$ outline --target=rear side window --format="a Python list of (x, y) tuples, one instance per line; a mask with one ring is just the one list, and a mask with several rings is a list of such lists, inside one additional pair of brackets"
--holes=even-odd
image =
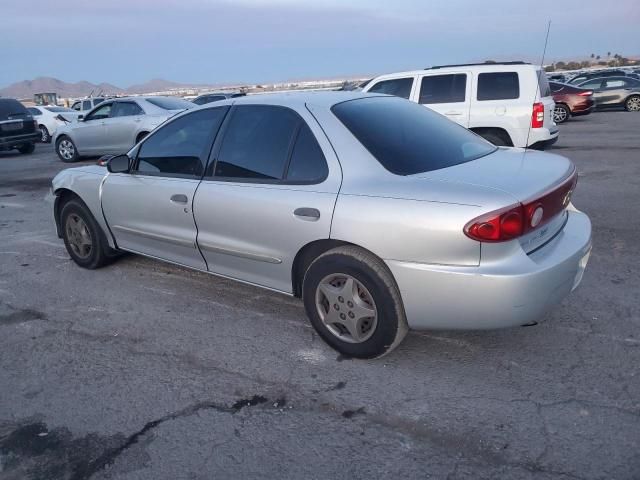
[(120, 117), (129, 116), (142, 115), (145, 113), (142, 109), (137, 103), (133, 102), (116, 102), (113, 107), (111, 117)]
[(625, 80), (621, 79), (607, 79), (609, 80), (605, 80), (604, 88), (623, 88), (627, 85), (626, 84)]
[(584, 83), (579, 84), (579, 87), (582, 88), (593, 89), (600, 88), (602, 83), (602, 79), (593, 79), (595, 80), (591, 80)]
[(390, 172), (399, 175), (411, 175), (445, 168), (470, 161), (494, 152), (496, 147), (461, 126), (434, 112), (415, 103), (403, 101), (395, 98), (376, 97), (347, 101), (333, 106), (332, 111), (370, 153)]
[(162, 176), (200, 177), (204, 170), (213, 140), (226, 114), (228, 107), (201, 110), (183, 116), (165, 125), (143, 142), (139, 149), (137, 170), (140, 174)]
[(392, 95), (407, 99), (410, 97), (412, 85), (413, 85), (413, 77), (404, 78), (380, 81), (371, 87), (368, 91), (371, 92)]
[(453, 102), (465, 102), (466, 79), (467, 74), (450, 74), (448, 75), (440, 75), (426, 76), (422, 78), (419, 103), (424, 104), (452, 103)]
[(318, 183), (324, 180), (328, 174), (328, 169), (326, 161), (321, 148), (310, 129), (307, 125), (303, 123), (298, 133), (292, 153), (286, 177), (286, 181), (306, 183)]
[(295, 112), (287, 108), (263, 105), (237, 106), (234, 111), (225, 132), (215, 166), (215, 177), (260, 180), (282, 180), (284, 175), (292, 143), (300, 122), (299, 117)]
[(559, 92), (563, 90), (564, 86), (564, 85), (556, 83), (550, 83), (550, 88), (552, 92)]
[(490, 72), (488, 73), (480, 73), (478, 77), (477, 100), (481, 101), (492, 100), (514, 99), (519, 98), (520, 94), (518, 72)]

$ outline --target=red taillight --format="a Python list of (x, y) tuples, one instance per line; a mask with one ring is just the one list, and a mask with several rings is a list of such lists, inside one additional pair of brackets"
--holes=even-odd
[(589, 90), (587, 91), (580, 92), (576, 95), (583, 96), (589, 96), (593, 95), (593, 91)]
[(539, 128), (543, 127), (544, 121), (544, 104), (539, 102), (533, 104), (533, 108), (531, 124), (531, 128)]
[(571, 195), (577, 183), (577, 173), (575, 169), (573, 173), (562, 183), (530, 201), (526, 201), (512, 206), (483, 215), (472, 220), (464, 227), (464, 233), (472, 239), (483, 242), (501, 242), (511, 240), (523, 235), (545, 223), (565, 209), (570, 201)]

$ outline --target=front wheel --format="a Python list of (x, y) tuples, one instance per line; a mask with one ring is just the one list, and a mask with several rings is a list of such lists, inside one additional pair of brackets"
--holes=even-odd
[(59, 157), (63, 162), (68, 163), (74, 162), (78, 160), (79, 156), (76, 147), (74, 143), (70, 138), (66, 136), (61, 136), (56, 142), (56, 151)]
[(627, 99), (625, 103), (625, 107), (627, 111), (640, 111), (640, 95), (632, 95)]
[(303, 299), (306, 312), (313, 326), (326, 343), (345, 356), (360, 358), (373, 358), (380, 357), (390, 352), (402, 341), (408, 330), (404, 310), (396, 283), (386, 265), (375, 256), (357, 247), (347, 246), (333, 249), (320, 256), (309, 266), (303, 281)]
[(33, 143), (27, 143), (29, 144), (24, 144), (18, 147), (18, 151), (22, 154), (30, 154), (34, 152), (35, 148), (35, 144)]
[(62, 208), (60, 215), (60, 224), (66, 249), (75, 263), (84, 268), (95, 269), (108, 264), (114, 257), (109, 254), (110, 249), (104, 234), (91, 213), (85, 205), (78, 200), (69, 200)]
[(570, 110), (566, 105), (560, 104), (556, 104), (554, 108), (553, 115), (554, 122), (557, 124), (561, 124), (565, 122), (570, 118), (571, 114)]

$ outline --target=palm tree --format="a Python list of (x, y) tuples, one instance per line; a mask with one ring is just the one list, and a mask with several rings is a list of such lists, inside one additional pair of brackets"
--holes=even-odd
[(611, 53), (609, 50), (607, 53), (607, 60), (608, 62), (610, 55), (611, 57)]

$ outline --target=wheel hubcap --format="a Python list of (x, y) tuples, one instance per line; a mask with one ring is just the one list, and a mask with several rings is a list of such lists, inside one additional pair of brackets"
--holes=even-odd
[(628, 107), (629, 110), (634, 111), (639, 111), (640, 109), (640, 97), (634, 97), (630, 99), (629, 99), (627, 103)]
[(91, 254), (92, 246), (91, 236), (84, 220), (76, 214), (72, 214), (67, 217), (66, 226), (66, 233), (68, 242), (71, 248), (76, 255), (81, 258), (86, 258)]
[(361, 343), (369, 339), (375, 331), (377, 324), (377, 308), (371, 294), (363, 284), (353, 277), (347, 274), (332, 274), (322, 279), (316, 290), (316, 307), (322, 322), (333, 335), (348, 343)]
[(64, 158), (68, 160), (73, 158), (75, 149), (74, 148), (72, 141), (66, 140), (66, 139), (61, 141), (59, 145), (59, 149), (60, 155)]
[(561, 107), (555, 107), (554, 112), (554, 121), (557, 122), (562, 122), (566, 119), (567, 115), (567, 113), (565, 109)]

